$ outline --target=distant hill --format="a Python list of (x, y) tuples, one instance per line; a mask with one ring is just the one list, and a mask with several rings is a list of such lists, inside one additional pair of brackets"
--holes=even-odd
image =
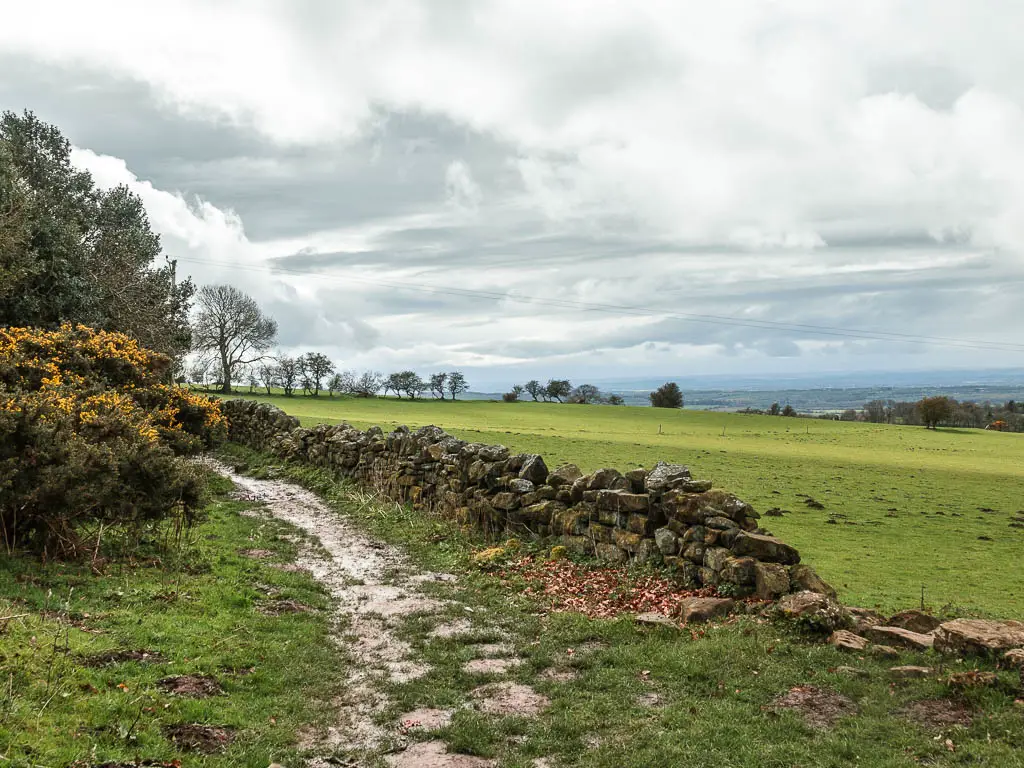
[[(788, 377), (763, 375), (745, 376), (722, 375), (601, 379), (586, 380), (606, 392), (620, 394), (627, 405), (649, 406), (648, 394), (666, 381), (676, 381), (683, 390), (687, 409), (733, 411), (747, 408), (766, 409), (774, 402), (791, 405), (800, 412), (828, 412), (862, 407), (864, 403), (875, 399), (905, 401), (915, 401), (927, 396), (941, 394), (958, 400), (1004, 402), (1011, 399), (1024, 400), (1024, 368), (1014, 369), (828, 373)], [(464, 398), (476, 400), (501, 400), (501, 392), (468, 392)]]

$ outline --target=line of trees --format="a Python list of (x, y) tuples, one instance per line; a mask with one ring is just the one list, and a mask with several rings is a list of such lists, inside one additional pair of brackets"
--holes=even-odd
[(851, 408), (838, 413), (833, 412), (816, 415), (799, 413), (790, 405), (780, 406), (775, 402), (767, 409), (744, 408), (740, 413), (815, 418), (844, 421), (921, 426), (931, 429), (942, 427), (986, 429), (1001, 431), (1024, 432), (1024, 404), (1009, 400), (1003, 404), (993, 404), (990, 400), (979, 403), (971, 401), (961, 401), (945, 396), (931, 396), (917, 401), (873, 400), (868, 402), (860, 409)]
[(423, 379), (415, 371), (407, 370), (385, 375), (377, 371), (339, 371), (333, 361), (323, 353), (310, 352), (293, 357), (281, 353), (269, 354), (277, 338), (277, 323), (260, 309), (255, 300), (231, 285), (206, 286), (199, 292), (196, 312), (192, 327), (193, 350), (197, 355), (187, 377), (195, 385), (205, 387), (211, 385), (224, 394), (230, 393), (234, 382), (246, 382), (251, 393), (262, 387), (269, 395), (276, 387), (291, 397), (301, 388), (303, 394), (316, 397), (324, 390), (332, 397), (335, 393), (374, 398), (381, 391), (414, 400), (428, 392), (436, 399), (455, 399), (468, 390), (468, 381), (461, 371), (440, 372)]
[(962, 428), (993, 429), (1001, 431), (1024, 432), (1024, 403), (1018, 403), (1011, 399), (1000, 405), (987, 400), (980, 403), (972, 401), (961, 401), (945, 396), (925, 397), (915, 402), (888, 400), (873, 400), (865, 404), (861, 410), (850, 409), (841, 415), (844, 420), (924, 426), (933, 429), (939, 426)]
[(336, 394), (367, 398), (389, 394), (413, 400), (424, 397), (428, 392), (434, 399), (453, 400), (468, 390), (468, 382), (464, 374), (457, 370), (432, 375), (426, 379), (409, 370), (385, 375), (378, 371), (337, 370), (335, 364), (325, 355), (315, 351), (292, 357), (281, 353), (266, 356), (261, 360), (234, 366), (231, 378), (225, 377), (223, 367), (215, 357), (200, 356), (188, 371), (187, 381), (197, 387), (230, 393), (232, 383), (247, 385), (250, 393), (264, 390), (268, 395), (279, 389), (286, 396), (303, 395), (316, 397), (325, 391), (330, 398)]
[(561, 403), (622, 405), (624, 401), (619, 395), (612, 393), (605, 393), (593, 384), (582, 384), (574, 387), (568, 379), (549, 379), (546, 384), (541, 384), (539, 380), (534, 379), (522, 384), (514, 385), (511, 390), (503, 395), (503, 401), (508, 402), (516, 402), (522, 399), (524, 395), (529, 395), (534, 402), (557, 402)]
[[(747, 407), (736, 412), (746, 414), (791, 417), (811, 417), (811, 414), (800, 414), (792, 405), (788, 404), (782, 406), (777, 402), (773, 402), (767, 409), (763, 409)], [(835, 414), (826, 414), (822, 418), (836, 420)]]
[(434, 399), (444, 400), (448, 399), (455, 400), (459, 395), (468, 391), (468, 382), (464, 374), (456, 370), (431, 374), (428, 379), (421, 378), (415, 371), (406, 370), (391, 374), (384, 379), (383, 384), (384, 395), (393, 392), (401, 399), (403, 395), (407, 398), (413, 400), (423, 397), (428, 391)]

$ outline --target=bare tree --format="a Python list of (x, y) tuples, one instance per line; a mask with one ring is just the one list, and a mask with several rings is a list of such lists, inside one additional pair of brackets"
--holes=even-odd
[(333, 398), (334, 393), (337, 392), (341, 393), (345, 391), (345, 379), (343, 374), (338, 373), (334, 373), (327, 380), (324, 386), (328, 390), (329, 397)]
[(272, 393), (272, 388), (277, 385), (279, 378), (278, 366), (272, 361), (265, 361), (258, 366), (258, 375), (260, 380), (265, 388), (268, 395)]
[(302, 358), (304, 366), (304, 370), (308, 379), (313, 396), (318, 396), (321, 389), (323, 380), (335, 372), (335, 367), (332, 361), (325, 355), (321, 353), (312, 352), (304, 354)]
[(292, 396), (297, 382), (300, 376), (299, 367), (297, 360), (286, 356), (282, 356), (277, 359), (277, 364), (276, 369), (278, 382), (283, 389), (286, 396)]
[(396, 391), (403, 391), (410, 399), (414, 400), (428, 389), (428, 384), (421, 379), (419, 375), (412, 371), (407, 370), (394, 374), (395, 378)]
[(431, 393), (435, 398), (445, 399), (445, 393), (448, 376), (448, 374), (442, 372), (433, 374), (430, 377), (429, 385)]
[(353, 376), (351, 386), (350, 393), (358, 397), (362, 397), (367, 398), (376, 396), (384, 384), (384, 376), (379, 372), (371, 371), (367, 371), (356, 377)]
[(402, 397), (401, 374), (397, 373), (392, 373), (385, 378), (382, 384), (384, 397), (386, 397), (389, 391), (393, 391), (400, 400)]
[(877, 399), (865, 403), (863, 407), (864, 414), (867, 421), (873, 423), (882, 423), (887, 421), (886, 414), (886, 405), (885, 401)]
[(545, 393), (548, 397), (556, 400), (560, 403), (563, 402), (563, 399), (569, 396), (572, 390), (571, 384), (569, 380), (560, 380), (550, 379), (545, 387)]
[(211, 366), (211, 361), (207, 359), (199, 358), (190, 369), (188, 374), (191, 381), (194, 385), (205, 387)]
[(447, 388), (453, 400), (457, 399), (457, 395), (464, 393), (468, 390), (468, 383), (463, 373), (459, 371), (452, 371), (447, 374)]
[(525, 391), (531, 395), (532, 399), (536, 402), (544, 394), (545, 388), (538, 380), (529, 380), (524, 387)]
[(221, 388), (222, 393), (230, 393), (232, 378), (238, 367), (263, 360), (267, 351), (275, 341), (277, 333), (277, 323), (262, 312), (255, 300), (232, 286), (226, 285), (205, 286), (199, 291), (197, 303), (198, 310), (192, 326), (194, 350), (214, 355), (218, 358), (223, 374)]
[(576, 386), (569, 395), (569, 402), (579, 404), (595, 404), (601, 402), (602, 398), (601, 392), (595, 385), (587, 384)]

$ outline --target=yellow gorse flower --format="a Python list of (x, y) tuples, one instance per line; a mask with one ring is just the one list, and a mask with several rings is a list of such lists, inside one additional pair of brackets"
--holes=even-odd
[(137, 341), (123, 334), (64, 324), (59, 329), (50, 331), (30, 328), (0, 328), (0, 412), (18, 412), (30, 409), (46, 421), (72, 417), (79, 430), (100, 428), (110, 420), (128, 426), (145, 441), (154, 442), (163, 438), (174, 442), (187, 441), (198, 436), (197, 425), (212, 433), (226, 430), (226, 420), (218, 402), (181, 388), (164, 384), (160, 379), (167, 366), (166, 358), (140, 346)]

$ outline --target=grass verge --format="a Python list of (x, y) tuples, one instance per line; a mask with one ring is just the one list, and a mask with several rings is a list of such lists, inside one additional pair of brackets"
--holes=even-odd
[[(309, 576), (272, 567), (294, 558), (296, 530), (280, 522), (238, 514), (254, 504), (230, 499), (231, 483), (211, 475), (216, 496), (205, 520), (190, 532), (189, 540), (173, 548), (146, 541), (137, 552), (116, 552), (98, 575), (81, 563), (42, 564), (29, 558), (0, 556), (0, 765), (61, 767), (129, 763), (138, 759), (171, 765), (264, 767), (273, 760), (296, 765), (298, 732), (324, 715), (324, 702), (337, 686), (342, 667), (330, 643), (325, 594)], [(207, 698), (191, 698), (170, 692), (169, 677), (198, 676), (219, 692)], [(288, 598), (320, 610), (277, 615), (260, 609)], [(242, 554), (244, 550), (263, 550), (260, 560)]]

